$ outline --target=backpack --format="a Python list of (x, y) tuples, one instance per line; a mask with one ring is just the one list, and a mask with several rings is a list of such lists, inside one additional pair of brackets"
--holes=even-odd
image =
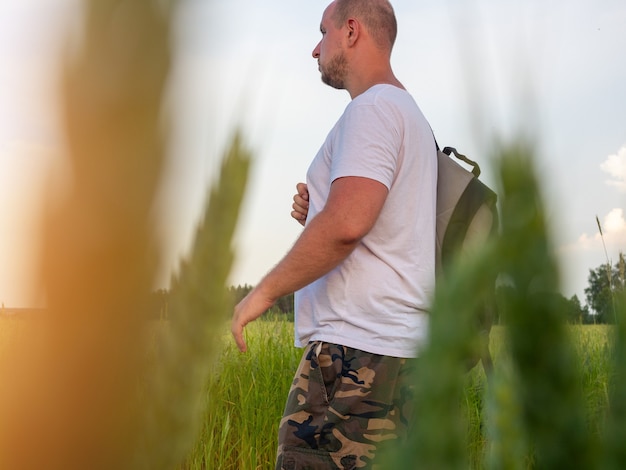
[[(436, 259), (438, 273), (445, 273), (447, 265), (461, 252), (461, 256), (465, 255), (492, 235), (497, 233), (499, 220), (497, 208), (497, 194), (478, 179), (481, 171), (479, 165), (465, 156), (457, 152), (456, 148), (446, 147), (441, 151), (437, 145), (438, 161), (438, 175), (436, 229), (437, 254)], [(467, 170), (453, 159), (452, 155), (471, 166), (471, 171)]]
[[(436, 218), (436, 269), (438, 277), (445, 276), (450, 262), (459, 256), (465, 256), (498, 232), (499, 222), (496, 193), (479, 180), (480, 168), (478, 164), (458, 152), (455, 148), (445, 147), (442, 151), (437, 144), (438, 174)], [(481, 338), (480, 356), (468, 359), (468, 368), (472, 368), (482, 360), (485, 371), (490, 371), (492, 366), (491, 356), (489, 352), (489, 335), (496, 307), (486, 302), (483, 309), (483, 314), (477, 319)], [(461, 160), (472, 167), (471, 171), (459, 164), (456, 159)]]

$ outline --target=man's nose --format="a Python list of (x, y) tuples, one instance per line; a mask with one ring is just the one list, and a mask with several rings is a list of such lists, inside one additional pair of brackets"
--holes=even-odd
[(316, 59), (318, 59), (320, 55), (320, 48), (321, 40), (320, 43), (318, 43), (312, 52), (312, 57)]

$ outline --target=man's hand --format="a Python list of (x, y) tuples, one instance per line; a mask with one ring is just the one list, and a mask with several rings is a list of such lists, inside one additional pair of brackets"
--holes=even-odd
[(247, 352), (247, 347), (243, 335), (243, 331), (245, 326), (259, 317), (271, 307), (275, 303), (272, 300), (265, 298), (258, 287), (253, 290), (235, 306), (234, 313), (231, 324), (231, 332), (238, 347), (241, 352)]
[(296, 187), (297, 191), (293, 198), (294, 202), (292, 206), (293, 210), (290, 215), (304, 227), (306, 221), (309, 207), (309, 195), (307, 185), (304, 183), (298, 183)]

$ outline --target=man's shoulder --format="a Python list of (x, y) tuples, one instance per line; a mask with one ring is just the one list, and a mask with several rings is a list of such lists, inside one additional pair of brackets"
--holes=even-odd
[(409, 92), (402, 88), (389, 84), (376, 84), (371, 87), (352, 101), (355, 104), (374, 104), (378, 102), (392, 102), (397, 100), (402, 101), (412, 101), (413, 99)]
[(412, 96), (407, 90), (388, 84), (379, 84), (372, 87), (351, 101), (345, 110), (351, 110), (372, 107), (382, 109), (401, 109), (409, 112), (417, 110), (418, 106)]
[(345, 117), (350, 120), (356, 119), (357, 121), (366, 120), (381, 120), (385, 122), (401, 122), (410, 123), (414, 125), (424, 120), (421, 110), (412, 96), (407, 90), (388, 84), (380, 84), (372, 87), (365, 92), (354, 99), (346, 108)]

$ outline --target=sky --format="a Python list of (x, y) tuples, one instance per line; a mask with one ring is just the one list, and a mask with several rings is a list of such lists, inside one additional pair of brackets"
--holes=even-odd
[[(626, 4), (621, 0), (580, 0), (576, 2), (525, 0), (394, 0), (399, 32), (391, 62), (396, 75), (416, 99), (442, 146), (453, 146), (481, 163), (484, 182), (496, 188), (490, 156), (495, 140), (509, 140), (522, 133), (537, 141), (536, 166), (562, 276), (562, 293), (567, 297), (577, 294), (583, 304), (589, 271), (610, 260), (615, 264), (620, 250), (626, 251), (626, 40)], [(169, 160), (157, 205), (160, 216), (156, 229), (163, 246), (162, 270), (156, 282), (164, 287), (187, 249), (226, 144), (238, 126), (255, 156), (236, 239), (236, 262), (231, 275), (231, 284), (254, 284), (283, 257), (302, 229), (289, 215), (296, 183), (304, 180), (308, 165), (350, 99), (348, 93), (322, 85), (312, 51), (320, 38), (319, 23), (327, 1), (182, 0), (175, 22), (174, 50), (176, 54), (165, 99), (174, 124), (169, 145)], [(77, 0), (2, 0), (0, 6), (0, 301), (7, 306), (30, 306), (41, 300), (33, 279), (38, 252), (38, 217), (47, 184), (64, 165), (56, 96), (60, 54), (78, 25)], [(596, 215), (602, 224), (604, 243), (599, 234)]]

